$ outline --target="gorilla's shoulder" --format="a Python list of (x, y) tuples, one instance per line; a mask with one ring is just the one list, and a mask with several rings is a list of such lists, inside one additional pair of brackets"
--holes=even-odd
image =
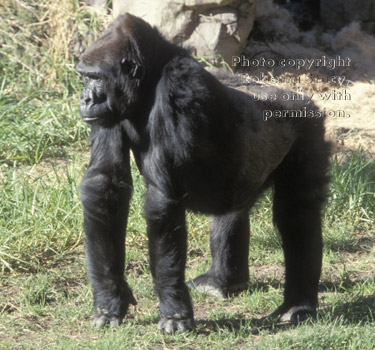
[(192, 56), (187, 55), (185, 56), (176, 56), (169, 61), (164, 67), (161, 78), (158, 85), (158, 93), (167, 94), (169, 97), (174, 96), (175, 98), (194, 101), (198, 103), (203, 101), (207, 102), (214, 97), (221, 94), (220, 92), (225, 93), (225, 88), (216, 77), (203, 68), (201, 64), (196, 61)]
[(193, 72), (197, 72), (195, 73), (201, 72), (204, 70), (202, 66), (191, 56), (187, 54), (188, 55), (177, 55), (174, 57), (165, 65), (163, 73), (168, 75), (173, 74), (173, 75), (178, 74), (183, 74), (188, 72), (192, 73)]
[(176, 84), (191, 84), (194, 82), (198, 83), (199, 81), (202, 85), (202, 82), (210, 78), (211, 75), (191, 56), (187, 55), (188, 56), (176, 56), (169, 61), (165, 66), (162, 73), (162, 80), (164, 84), (171, 84), (174, 88)]

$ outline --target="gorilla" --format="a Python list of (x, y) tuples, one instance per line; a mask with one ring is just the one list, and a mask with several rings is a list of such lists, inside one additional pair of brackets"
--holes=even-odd
[[(137, 304), (124, 276), (125, 238), (132, 187), (130, 150), (146, 184), (145, 207), (150, 265), (155, 291), (160, 303), (160, 320), (157, 327), (169, 333), (194, 329), (194, 317), (189, 287), (223, 298), (232, 291), (246, 288), (249, 280), (248, 262), (249, 246), (249, 210), (265, 189), (273, 187), (273, 220), (281, 236), (285, 260), (285, 282), (284, 303), (272, 314), (282, 321), (299, 322), (315, 312), (322, 259), (321, 211), (326, 197), (329, 145), (324, 139), (324, 114), (310, 103), (308, 111), (303, 103), (253, 98), (261, 91), (279, 93), (279, 89), (244, 83), (236, 75), (212, 74), (205, 69), (184, 49), (165, 40), (158, 31), (140, 18), (127, 14), (116, 19), (102, 36), (86, 50), (77, 66), (84, 82), (79, 108), (83, 120), (91, 125), (91, 159), (80, 188), (84, 214), (85, 245), (88, 273), (93, 290), (95, 315), (93, 326), (120, 325), (130, 304)], [(187, 256), (187, 233), (184, 214), (187, 209), (213, 216), (209, 239), (213, 263), (207, 272), (186, 283), (184, 273)]]

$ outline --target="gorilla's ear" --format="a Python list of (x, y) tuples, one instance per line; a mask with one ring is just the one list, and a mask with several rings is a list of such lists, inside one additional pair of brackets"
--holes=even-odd
[(141, 78), (143, 74), (143, 70), (140, 64), (137, 63), (130, 59), (123, 58), (121, 61), (121, 69), (124, 74), (128, 75), (132, 78), (137, 78), (137, 79)]

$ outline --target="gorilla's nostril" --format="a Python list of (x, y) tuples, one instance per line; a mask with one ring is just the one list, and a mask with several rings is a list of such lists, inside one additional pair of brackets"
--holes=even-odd
[(94, 99), (94, 96), (92, 90), (88, 89), (84, 89), (81, 94), (81, 101), (85, 102), (87, 104), (91, 101), (95, 100)]

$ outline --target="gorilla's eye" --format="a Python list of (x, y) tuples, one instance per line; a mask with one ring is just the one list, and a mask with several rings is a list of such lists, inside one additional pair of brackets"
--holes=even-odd
[(103, 83), (101, 78), (97, 76), (85, 75), (83, 75), (82, 78), (83, 82), (85, 86), (93, 86), (91, 85), (97, 86), (101, 86)]
[(101, 77), (95, 74), (89, 74), (88, 77), (89, 79), (98, 82), (96, 81), (100, 81), (102, 80)]

